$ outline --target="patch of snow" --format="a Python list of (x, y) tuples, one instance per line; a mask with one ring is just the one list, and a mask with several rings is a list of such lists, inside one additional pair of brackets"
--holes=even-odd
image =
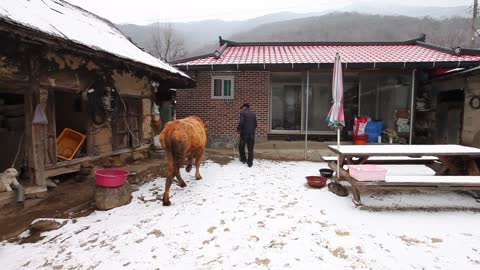
[[(172, 207), (163, 207), (160, 200), (145, 203), (139, 198), (147, 194), (162, 194), (165, 178), (159, 178), (140, 187), (130, 204), (108, 211), (97, 211), (90, 215), (69, 223), (57, 230), (44, 233), (45, 239), (33, 244), (0, 243), (0, 263), (3, 269), (53, 269), (57, 267), (87, 269), (91, 267), (99, 269), (336, 269), (477, 269), (480, 265), (480, 249), (478, 245), (480, 221), (480, 206), (472, 197), (459, 193), (411, 193), (363, 194), (362, 201), (371, 208), (356, 209), (349, 198), (339, 197), (325, 189), (313, 189), (306, 186), (305, 175), (318, 175), (318, 168), (327, 167), (325, 163), (305, 162), (283, 162), (256, 160), (251, 169), (237, 160), (223, 166), (208, 160), (201, 167), (202, 180), (194, 181), (194, 173), (181, 172), (189, 186), (183, 189), (173, 183), (171, 191)], [(420, 170), (420, 167), (407, 167), (408, 170)]]
[(145, 52), (136, 46), (125, 36), (109, 21), (78, 7), (61, 0), (36, 0), (32, 1), (28, 0), (0, 0), (0, 18), (4, 20), (13, 22), (44, 33), (90, 47), (95, 50), (100, 50), (114, 55), (157, 68), (159, 68), (174, 74), (179, 74), (184, 77), (189, 78), (189, 76), (175, 68)]

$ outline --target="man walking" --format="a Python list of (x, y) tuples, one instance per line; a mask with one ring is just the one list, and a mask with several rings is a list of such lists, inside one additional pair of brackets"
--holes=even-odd
[[(237, 131), (240, 135), (239, 151), (240, 157), (240, 161), (243, 163), (247, 163), (250, 168), (253, 164), (253, 153), (255, 138), (255, 132), (257, 125), (257, 121), (255, 112), (250, 111), (250, 103), (245, 103), (239, 108), (241, 109), (240, 116), (239, 125), (238, 123)], [(245, 149), (245, 145), (247, 145), (248, 151), (248, 159), (246, 158)]]

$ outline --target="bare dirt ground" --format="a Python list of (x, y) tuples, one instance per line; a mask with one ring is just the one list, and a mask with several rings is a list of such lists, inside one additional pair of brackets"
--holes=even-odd
[[(305, 160), (305, 145), (304, 141), (276, 141), (272, 140), (267, 142), (255, 144), (255, 158), (258, 159), (278, 160), (285, 161), (296, 161)], [(330, 156), (335, 155), (328, 149), (328, 145), (336, 144), (336, 142), (322, 142), (308, 141), (307, 148), (306, 160), (313, 161), (323, 161), (321, 157), (324, 156)], [(233, 148), (233, 144), (223, 148), (212, 148), (207, 150), (210, 155), (220, 156), (222, 155), (231, 158), (235, 157), (238, 158), (238, 145)]]
[[(43, 198), (28, 200), (25, 205), (10, 204), (0, 208), (0, 240), (4, 240), (16, 237), (20, 233), (28, 228), (32, 221), (38, 218), (72, 218), (89, 215), (94, 210), (94, 198), (95, 182), (93, 176), (82, 182), (75, 181), (73, 174), (66, 176), (57, 187), (53, 189), (49, 189), (47, 197)], [(124, 168), (131, 172), (137, 172), (135, 182), (143, 182), (164, 175), (164, 160), (145, 159), (137, 164), (126, 165)]]

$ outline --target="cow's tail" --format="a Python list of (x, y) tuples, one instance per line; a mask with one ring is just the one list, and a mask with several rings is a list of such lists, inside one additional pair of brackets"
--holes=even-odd
[(186, 145), (185, 143), (177, 142), (171, 139), (167, 140), (166, 139), (166, 143), (165, 147), (167, 151), (171, 153), (172, 157), (172, 160), (176, 168), (182, 168), (184, 164), (186, 156), (185, 157), (186, 151)]

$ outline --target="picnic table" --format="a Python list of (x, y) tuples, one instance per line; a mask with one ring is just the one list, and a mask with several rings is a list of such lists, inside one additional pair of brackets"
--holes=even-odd
[[(339, 177), (335, 180), (349, 182), (352, 187), (353, 201), (356, 206), (361, 205), (360, 192), (373, 189), (380, 190), (410, 190), (431, 189), (454, 190), (462, 190), (469, 191), (480, 190), (480, 171), (476, 160), (480, 158), (480, 149), (472, 147), (457, 145), (388, 145), (330, 145), (329, 149), (338, 155), (339, 165), (340, 171), (336, 173)], [(408, 158), (417, 159), (421, 159), (427, 156), (429, 161), (431, 157), (438, 159), (432, 164), (427, 165), (435, 171), (435, 176), (387, 176), (385, 181), (359, 181), (350, 176), (349, 171), (345, 166), (369, 163), (369, 159), (375, 159), (376, 163), (381, 163), (382, 158), (385, 158), (385, 163), (394, 164), (396, 160), (400, 164)], [(329, 165), (335, 172), (337, 169), (337, 161), (329, 161)]]

